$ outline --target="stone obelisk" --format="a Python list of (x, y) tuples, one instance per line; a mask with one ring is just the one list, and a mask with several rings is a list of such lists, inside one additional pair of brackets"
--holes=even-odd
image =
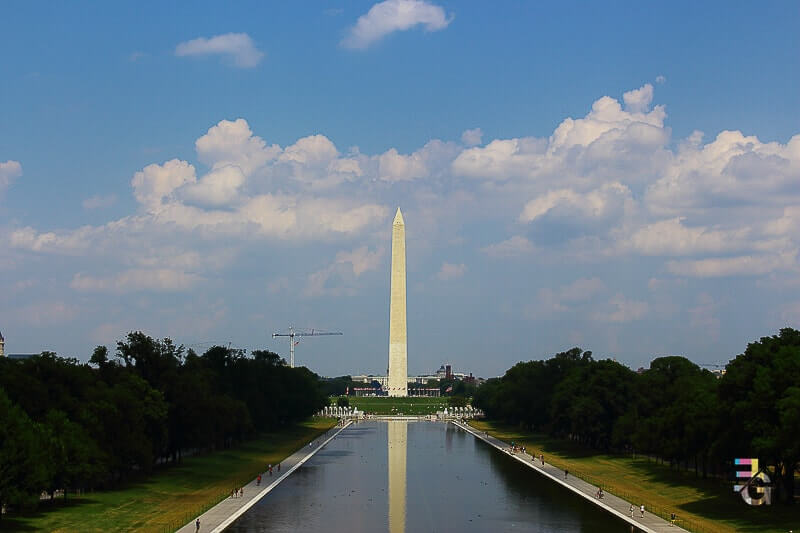
[(398, 207), (393, 223), (392, 236), (391, 281), (390, 292), (390, 318), (388, 372), (388, 396), (407, 397), (407, 343), (406, 310), (406, 268), (405, 245), (405, 231), (404, 220), (401, 212)]

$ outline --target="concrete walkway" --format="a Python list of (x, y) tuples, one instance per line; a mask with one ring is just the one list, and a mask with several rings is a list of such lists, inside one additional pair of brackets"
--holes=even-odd
[[(637, 502), (630, 502), (606, 492), (601, 500), (596, 497), (598, 487), (573, 476), (569, 476), (565, 481), (563, 470), (547, 463), (543, 466), (540, 461), (527, 454), (519, 452), (511, 453), (507, 443), (478, 431), (467, 425), (459, 422), (452, 422), (457, 426), (517, 460), (536, 471), (610, 513), (624, 520), (635, 527), (648, 533), (669, 533), (686, 532), (683, 528), (671, 524), (667, 521), (645, 510), (645, 515), (642, 519)], [(631, 505), (636, 509), (632, 518), (629, 510)]]
[[(294, 453), (281, 462), (282, 469), (280, 473), (273, 467), (273, 478), (266, 473), (262, 475), (262, 485), (257, 487), (255, 479), (243, 487), (243, 496), (236, 498), (228, 497), (198, 517), (201, 523), (200, 531), (204, 533), (217, 533), (221, 532), (260, 500), (322, 448), (331, 440), (343, 430), (353, 423), (349, 421), (343, 425), (331, 429)], [(192, 533), (196, 532), (195, 519), (176, 531), (179, 533)]]

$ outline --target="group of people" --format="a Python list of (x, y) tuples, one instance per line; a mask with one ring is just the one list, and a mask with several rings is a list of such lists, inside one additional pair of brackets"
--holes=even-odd
[[(640, 508), (639, 508), (641, 516), (641, 518), (644, 518), (645, 511), (645, 507), (644, 504), (641, 504)], [(629, 510), (631, 518), (632, 517), (633, 517), (635, 511), (635, 507), (631, 504)]]
[(241, 488), (236, 488), (232, 489), (231, 496), (231, 498), (238, 498), (243, 497), (244, 492), (243, 487), (239, 487)]
[[(525, 446), (519, 446), (514, 442), (512, 441), (510, 446), (507, 451), (512, 455), (519, 451), (524, 455), (526, 452)], [(543, 467), (545, 464), (544, 457), (541, 453), (537, 456)], [(535, 455), (531, 455), (533, 461), (537, 458)], [(567, 473), (565, 469), (565, 478)]]
[(522, 452), (524, 455), (525, 451), (525, 447), (523, 446), (519, 446), (514, 442), (512, 441), (509, 449), (509, 453), (513, 454), (518, 451)]
[[(271, 476), (273, 475), (273, 466), (270, 462), (270, 464), (268, 464), (264, 473), (268, 473), (270, 477)], [(256, 479), (257, 485), (258, 486), (260, 486), (262, 478), (262, 474), (259, 474)], [(279, 462), (276, 466), (278, 471), (280, 471), (281, 465)]]
[[(513, 440), (508, 450), (509, 454), (514, 454), (515, 452), (520, 451), (525, 454), (525, 446), (518, 446)], [(602, 499), (604, 496), (604, 492), (602, 487), (599, 487), (595, 495), (597, 499)], [(641, 518), (644, 518), (645, 510), (644, 503), (639, 508)], [(636, 509), (631, 503), (629, 511), (632, 518)], [(544, 457), (543, 454), (539, 454), (538, 458), (543, 466), (545, 465)], [(676, 518), (675, 513), (672, 513), (670, 519), (671, 524), (675, 524)], [(564, 478), (567, 479), (569, 474), (568, 469), (564, 469)]]

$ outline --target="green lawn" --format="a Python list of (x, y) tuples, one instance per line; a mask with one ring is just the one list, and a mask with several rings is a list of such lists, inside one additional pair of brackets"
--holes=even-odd
[(471, 421), (470, 425), (507, 442), (513, 441), (526, 447), (528, 453), (544, 454), (546, 461), (582, 478), (638, 505), (644, 503), (651, 511), (666, 517), (672, 512), (677, 513), (683, 527), (692, 531), (716, 533), (741, 532), (775, 532), (800, 531), (800, 507), (779, 504), (768, 507), (749, 507), (732, 490), (732, 484), (716, 480), (704, 480), (695, 476), (693, 472), (680, 472), (642, 458), (633, 459), (629, 456), (600, 454), (579, 446), (569, 441), (554, 439), (544, 435), (522, 431), (518, 428), (486, 421)]
[(254, 478), (269, 463), (277, 463), (336, 424), (336, 420), (328, 418), (315, 418), (307, 422), (279, 432), (267, 434), (234, 449), (186, 458), (180, 465), (167, 468), (146, 479), (117, 490), (96, 492), (68, 499), (68, 504), (42, 505), (37, 512), (20, 516), (6, 516), (0, 523), (0, 528), (7, 530), (69, 532), (141, 531), (158, 532), (173, 531), (228, 496), (232, 488), (243, 485)]
[[(350, 405), (356, 407), (361, 411), (372, 414), (383, 415), (421, 415), (434, 414), (448, 406), (448, 398), (444, 397), (407, 397), (403, 398), (391, 397), (352, 397), (348, 397)], [(332, 399), (332, 405), (335, 405), (337, 397)]]

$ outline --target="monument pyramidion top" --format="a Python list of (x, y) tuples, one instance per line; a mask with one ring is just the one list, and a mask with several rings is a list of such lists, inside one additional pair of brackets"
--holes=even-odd
[(404, 225), (404, 220), (400, 208), (398, 207), (396, 214), (394, 218), (393, 225)]

